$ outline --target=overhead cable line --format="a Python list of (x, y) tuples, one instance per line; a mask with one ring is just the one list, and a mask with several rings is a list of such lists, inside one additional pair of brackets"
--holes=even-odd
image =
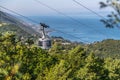
[[(79, 1), (79, 2), (75, 0), (71, 0), (80, 6), (84, 8), (94, 14), (101, 18), (106, 20), (107, 19), (103, 16), (92, 10), (84, 5)], [(120, 27), (118, 26), (116, 27), (120, 29)], [(108, 24), (110, 23), (108, 22), (107, 22)]]
[(81, 40), (81, 41), (87, 43), (91, 43), (89, 41), (83, 40), (80, 38), (82, 37), (77, 37), (72, 35), (59, 30), (53, 29), (54, 30), (61, 33), (65, 34), (77, 39)]
[[(49, 6), (50, 5), (48, 5), (44, 3), (39, 0), (33, 0), (44, 6), (58, 13), (59, 14), (69, 18), (70, 19), (75, 22), (81, 25), (88, 27), (91, 27), (88, 25), (83, 23), (78, 20), (77, 20), (72, 17), (65, 14), (54, 8)], [(91, 28), (95, 30), (95, 31), (100, 33), (101, 34), (106, 36), (106, 37), (108, 36), (103, 33), (97, 30), (96, 31), (93, 27)]]
[[(40, 23), (30, 18), (16, 12), (5, 7), (1, 6), (0, 7), (15, 14), (20, 16), (24, 18), (37, 24), (38, 24)], [(75, 38), (78, 39), (79, 39), (83, 42), (87, 43), (91, 43), (88, 41), (86, 41), (81, 39), (83, 37), (77, 37), (67, 33), (56, 29), (50, 28), (51, 29), (58, 32), (62, 33)]]
[[(75, 0), (71, 0), (73, 1), (79, 5), (80, 6), (81, 6), (89, 11), (94, 14), (101, 18), (106, 20), (107, 19), (103, 16), (92, 10), (84, 5), (79, 1), (79, 2)], [(116, 27), (120, 28), (119, 26)], [(108, 22), (107, 22), (108, 24), (110, 23)]]
[[(107, 19), (103, 16), (97, 13), (84, 5), (79, 1), (79, 2), (75, 0), (71, 0), (73, 1), (84, 8), (96, 15), (101, 18), (106, 20)], [(119, 26), (116, 27), (120, 28)], [(107, 22), (108, 24), (110, 23), (108, 22)]]
[(92, 10), (81, 3), (75, 0), (71, 0), (73, 1), (84, 8), (91, 12), (99, 17), (100, 17), (104, 19), (106, 18)]
[(0, 6), (2, 8), (13, 13), (18, 15), (22, 17), (35, 23), (40, 23), (34, 20), (32, 20), (32, 19), (22, 15), (23, 14), (20, 14), (14, 11), (2, 6)]
[(82, 25), (86, 25), (82, 23), (72, 17), (65, 14), (61, 12), (54, 8), (53, 8), (46, 4), (38, 0), (33, 0), (44, 6), (52, 10), (53, 11), (54, 11), (63, 16), (67, 17), (72, 20), (76, 22), (81, 24)]
[[(0, 15), (1, 13), (1, 18), (2, 20), (0, 21), (4, 22), (6, 21), (7, 19), (7, 23), (9, 23), (13, 25), (15, 25), (22, 29), (24, 31), (29, 33), (30, 34), (35, 34), (39, 36), (41, 34), (39, 33), (31, 27), (30, 26), (30, 25), (19, 19), (18, 19), (15, 17), (5, 12), (2, 12), (1, 10)], [(3, 24), (2, 23), (2, 25), (3, 25)], [(4, 20), (5, 20), (5, 21), (4, 21)]]

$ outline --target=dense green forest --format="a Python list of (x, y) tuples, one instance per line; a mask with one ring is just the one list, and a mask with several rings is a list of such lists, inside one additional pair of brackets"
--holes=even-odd
[(120, 58), (120, 40), (106, 39), (108, 40), (103, 40), (102, 42), (98, 42), (91, 44), (88, 45), (88, 49), (92, 50), (97, 56), (102, 57), (108, 57), (109, 56), (113, 58)]
[[(109, 56), (105, 58), (103, 57), (95, 56), (96, 53), (93, 53), (93, 51), (89, 49), (89, 51), (88, 52), (88, 47), (83, 47), (80, 45), (76, 46), (75, 48), (69, 45), (64, 45), (59, 43), (61, 42), (54, 42), (52, 48), (49, 50), (43, 50), (32, 43), (26, 42), (27, 44), (21, 43), (23, 42), (19, 40), (15, 40), (18, 39), (14, 37), (17, 36), (13, 33), (9, 34), (8, 33), (4, 34), (1, 34), (0, 37), (0, 80), (119, 80), (120, 78), (120, 59), (114, 58), (113, 58)], [(104, 41), (100, 43), (100, 42), (97, 44), (102, 44), (106, 42)], [(106, 44), (108, 44), (109, 40), (108, 39)], [(101, 54), (106, 55), (106, 54), (101, 52)], [(111, 45), (116, 44), (109, 42), (111, 43)], [(93, 48), (92, 46), (91, 49)]]

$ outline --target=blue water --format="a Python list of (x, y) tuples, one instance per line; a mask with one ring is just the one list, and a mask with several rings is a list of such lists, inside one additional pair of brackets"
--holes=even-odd
[[(64, 38), (72, 41), (85, 42), (90, 42), (101, 41), (105, 39), (118, 39), (116, 40), (120, 39), (120, 29), (116, 28), (111, 29), (107, 28), (105, 28), (105, 26), (101, 21), (100, 23), (100, 18), (94, 17), (87, 17), (89, 18), (85, 17), (75, 16), (72, 17), (76, 20), (73, 20), (67, 17), (61, 16), (38, 16), (40, 17), (36, 16), (37, 17), (33, 16), (35, 17), (30, 17), (31, 19), (41, 22), (45, 23), (51, 27), (49, 28), (57, 29), (55, 30), (59, 30), (60, 31), (55, 31), (51, 32), (51, 34), (49, 35), (54, 36), (60, 36)], [(81, 23), (83, 24), (85, 25), (81, 25)], [(60, 32), (61, 31), (63, 32)]]

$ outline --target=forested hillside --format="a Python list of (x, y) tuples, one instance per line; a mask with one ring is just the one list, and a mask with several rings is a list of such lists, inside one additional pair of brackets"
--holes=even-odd
[(0, 29), (0, 33), (8, 32), (12, 32), (11, 31), (17, 34), (15, 35), (19, 37), (21, 36), (25, 37), (30, 36), (32, 35), (28, 33), (20, 28), (16, 25), (8, 24), (1, 26)]
[(24, 21), (17, 18), (17, 17), (5, 12), (1, 11), (0, 12), (0, 33), (6, 32), (7, 31), (11, 31), (16, 33), (18, 37), (19, 36), (28, 37), (32, 35), (40, 36), (41, 34), (31, 27), (36, 27), (31, 25), (30, 25)]
[(103, 40), (102, 42), (98, 42), (88, 45), (88, 49), (91, 50), (97, 55), (101, 57), (107, 57), (120, 58), (120, 40), (117, 40), (109, 39), (107, 40)]
[(119, 80), (120, 78), (120, 59), (114, 58), (114, 59), (110, 57), (102, 58), (95, 56), (95, 54), (90, 51), (88, 53), (87, 48), (83, 48), (81, 45), (75, 47), (77, 48), (70, 48), (66, 50), (67, 46), (63, 48), (64, 45), (60, 46), (62, 45), (59, 43), (54, 43), (53, 47), (49, 50), (43, 50), (33, 44), (24, 44), (20, 41), (17, 41), (16, 43), (15, 34), (1, 34), (0, 37), (0, 80)]

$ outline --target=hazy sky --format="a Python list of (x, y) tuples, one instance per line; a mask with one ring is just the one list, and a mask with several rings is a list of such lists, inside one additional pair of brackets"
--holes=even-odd
[[(54, 11), (53, 11), (46, 7), (38, 3), (33, 0), (0, 0), (0, 5), (1, 5), (5, 7), (15, 11), (24, 15), (58, 15), (58, 13), (57, 13)], [(71, 0), (38, 0), (44, 3), (45, 4), (49, 5), (49, 6), (54, 8), (63, 13), (70, 15), (84, 15), (82, 14), (86, 15), (91, 13), (90, 12), (77, 4)], [(105, 1), (104, 2), (107, 0), (75, 0), (81, 2), (82, 4), (91, 9), (97, 12), (98, 13), (103, 14), (107, 13), (110, 9), (101, 9), (103, 10), (99, 9), (100, 4), (99, 6), (99, 2), (101, 1)]]

